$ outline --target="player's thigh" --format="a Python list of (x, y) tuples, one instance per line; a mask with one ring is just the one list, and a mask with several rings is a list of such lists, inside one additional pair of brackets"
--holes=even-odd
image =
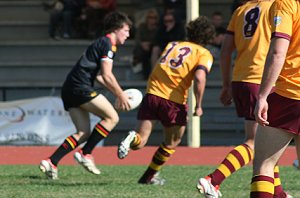
[(99, 95), (88, 102), (80, 106), (82, 108), (89, 112), (90, 112), (101, 118), (105, 119), (118, 120), (119, 118), (117, 113), (112, 104), (101, 94), (99, 94)]
[(253, 174), (255, 175), (260, 174), (268, 175), (272, 176), (274, 167), (294, 136), (293, 134), (281, 129), (266, 126), (262, 127), (263, 126), (258, 126), (258, 128), (255, 139), (255, 154), (254, 161), (253, 166), (254, 164), (254, 170)]
[(185, 128), (187, 127), (183, 126), (175, 125), (170, 127), (166, 127), (164, 128), (165, 136), (165, 144), (170, 147), (175, 147), (180, 143), (182, 138), (184, 134)]

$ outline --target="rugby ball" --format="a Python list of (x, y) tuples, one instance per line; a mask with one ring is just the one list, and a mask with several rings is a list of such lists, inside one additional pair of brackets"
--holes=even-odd
[(129, 96), (128, 103), (129, 101), (130, 106), (130, 110), (136, 109), (140, 104), (143, 98), (143, 95), (141, 91), (137, 89), (133, 88), (128, 89), (124, 90), (124, 93)]

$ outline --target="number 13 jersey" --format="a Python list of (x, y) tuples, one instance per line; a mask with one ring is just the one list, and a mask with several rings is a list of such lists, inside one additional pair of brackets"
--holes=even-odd
[(184, 41), (180, 42), (172, 42), (168, 43), (156, 65), (153, 70), (148, 80), (147, 93), (155, 95), (180, 104), (186, 104), (188, 92), (188, 90), (194, 78), (195, 70), (200, 69), (204, 70), (207, 74), (210, 70), (212, 65), (213, 59), (212, 55), (208, 50), (201, 46), (191, 42)]

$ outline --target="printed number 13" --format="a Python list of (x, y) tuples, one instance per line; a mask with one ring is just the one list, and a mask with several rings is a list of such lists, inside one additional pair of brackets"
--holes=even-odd
[[(189, 47), (183, 47), (179, 48), (179, 50), (180, 53), (177, 54), (175, 58), (171, 58), (169, 61), (169, 66), (172, 68), (176, 68), (183, 64), (184, 57), (188, 55), (191, 50)], [(160, 61), (160, 63), (166, 63), (167, 59), (168, 61), (167, 57), (177, 44), (178, 43), (172, 43), (172, 45), (161, 58)]]

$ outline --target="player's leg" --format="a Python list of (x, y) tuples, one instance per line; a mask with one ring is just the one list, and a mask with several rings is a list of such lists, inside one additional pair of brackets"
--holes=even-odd
[(74, 134), (66, 138), (64, 141), (57, 149), (48, 159), (44, 160), (41, 161), (40, 166), (41, 171), (45, 173), (50, 179), (57, 179), (57, 168), (56, 168), (60, 160), (66, 155), (75, 149), (78, 145), (86, 140), (90, 133), (90, 121), (88, 112), (79, 108), (70, 108), (69, 110), (70, 116), (75, 126), (77, 132)]
[(167, 162), (175, 151), (175, 149), (180, 142), (185, 130), (185, 126), (179, 126), (175, 125), (177, 126), (165, 127), (164, 129), (165, 135), (165, 139), (164, 143), (161, 144), (155, 153), (149, 166), (143, 175), (139, 180), (139, 183), (144, 184), (157, 184), (161, 185), (164, 184), (165, 180), (161, 178), (159, 178), (157, 174), (161, 169), (163, 165)]
[(92, 151), (99, 141), (100, 141), (108, 136), (110, 132), (116, 125), (119, 121), (119, 117), (118, 114), (110, 102), (101, 94), (87, 103), (86, 103), (80, 106), (87, 111), (92, 113), (102, 119), (95, 125), (95, 126), (87, 142), (83, 148), (82, 149), (83, 154), (91, 154)]
[(132, 130), (133, 131), (129, 131), (128, 135), (118, 144), (118, 155), (119, 159), (124, 159), (128, 154), (130, 150), (137, 150), (143, 148), (147, 142), (152, 130), (153, 126), (155, 125), (156, 121), (150, 120), (140, 120), (137, 127), (136, 131)]
[(161, 98), (160, 103), (158, 114), (158, 118), (161, 122), (164, 127), (165, 139), (164, 141), (156, 151), (148, 168), (140, 179), (138, 183), (147, 184), (163, 184), (165, 181), (157, 177), (158, 172), (161, 168), (169, 159), (175, 151), (176, 146), (181, 142), (181, 139), (184, 133), (185, 127), (187, 123), (187, 105), (180, 104)]
[(100, 118), (102, 118), (101, 121), (96, 124), (84, 147), (80, 151), (75, 153), (74, 156), (75, 160), (82, 165), (85, 169), (94, 174), (100, 174), (100, 171), (95, 167), (94, 160), (91, 154), (96, 145), (103, 139), (107, 137), (112, 129), (115, 127), (119, 120), (118, 114), (117, 113), (112, 105), (104, 96), (100, 94), (96, 97), (90, 101), (80, 106), (87, 111), (92, 113)]
[(250, 162), (253, 158), (253, 149), (254, 139), (257, 128), (257, 124), (255, 120), (253, 112), (255, 105), (256, 101), (257, 93), (259, 89), (259, 85), (249, 83), (237, 82), (232, 82), (232, 94), (236, 108), (237, 116), (245, 118), (244, 124), (245, 136), (245, 142), (237, 146), (226, 155), (224, 159), (218, 167), (210, 174), (203, 178), (200, 178), (197, 187), (201, 193), (205, 194), (209, 194), (213, 193), (217, 197), (220, 193), (219, 188), (221, 184), (225, 179), (244, 166)]
[(257, 124), (254, 120), (245, 120), (245, 129), (246, 139), (244, 143), (235, 147), (234, 149), (229, 152), (225, 158), (217, 168), (212, 173), (208, 175), (204, 178), (200, 178), (198, 185), (200, 192), (204, 194), (211, 193), (211, 191), (215, 191), (214, 194), (219, 194), (219, 187), (224, 180), (238, 170), (250, 162), (253, 158), (253, 147), (254, 137), (256, 132)]
[(273, 198), (274, 194), (274, 169), (279, 159), (289, 144), (292, 139), (294, 135), (292, 133), (288, 133), (284, 130), (267, 126), (263, 127), (259, 126), (258, 129), (255, 140), (255, 155), (253, 163), (253, 176), (251, 186), (251, 197), (259, 197), (263, 196), (267, 198)]
[(143, 99), (138, 111), (137, 118), (139, 121), (136, 131), (130, 131), (127, 136), (127, 137), (122, 140), (118, 145), (118, 149), (117, 153), (119, 158), (122, 159), (126, 157), (127, 156), (130, 149), (135, 150), (142, 148), (146, 143), (147, 142), (150, 135), (153, 127), (157, 121), (155, 120), (158, 120), (157, 113), (158, 109), (159, 111), (159, 107), (160, 99), (162, 98), (150, 94), (146, 94)]
[(300, 156), (300, 137), (298, 136), (294, 138), (295, 143), (296, 147), (297, 159), (294, 160), (293, 165), (295, 168), (300, 170), (299, 162)]
[(279, 167), (277, 164), (274, 169), (274, 197), (272, 198), (291, 198), (293, 197), (286, 192), (284, 190), (281, 183), (279, 172)]

